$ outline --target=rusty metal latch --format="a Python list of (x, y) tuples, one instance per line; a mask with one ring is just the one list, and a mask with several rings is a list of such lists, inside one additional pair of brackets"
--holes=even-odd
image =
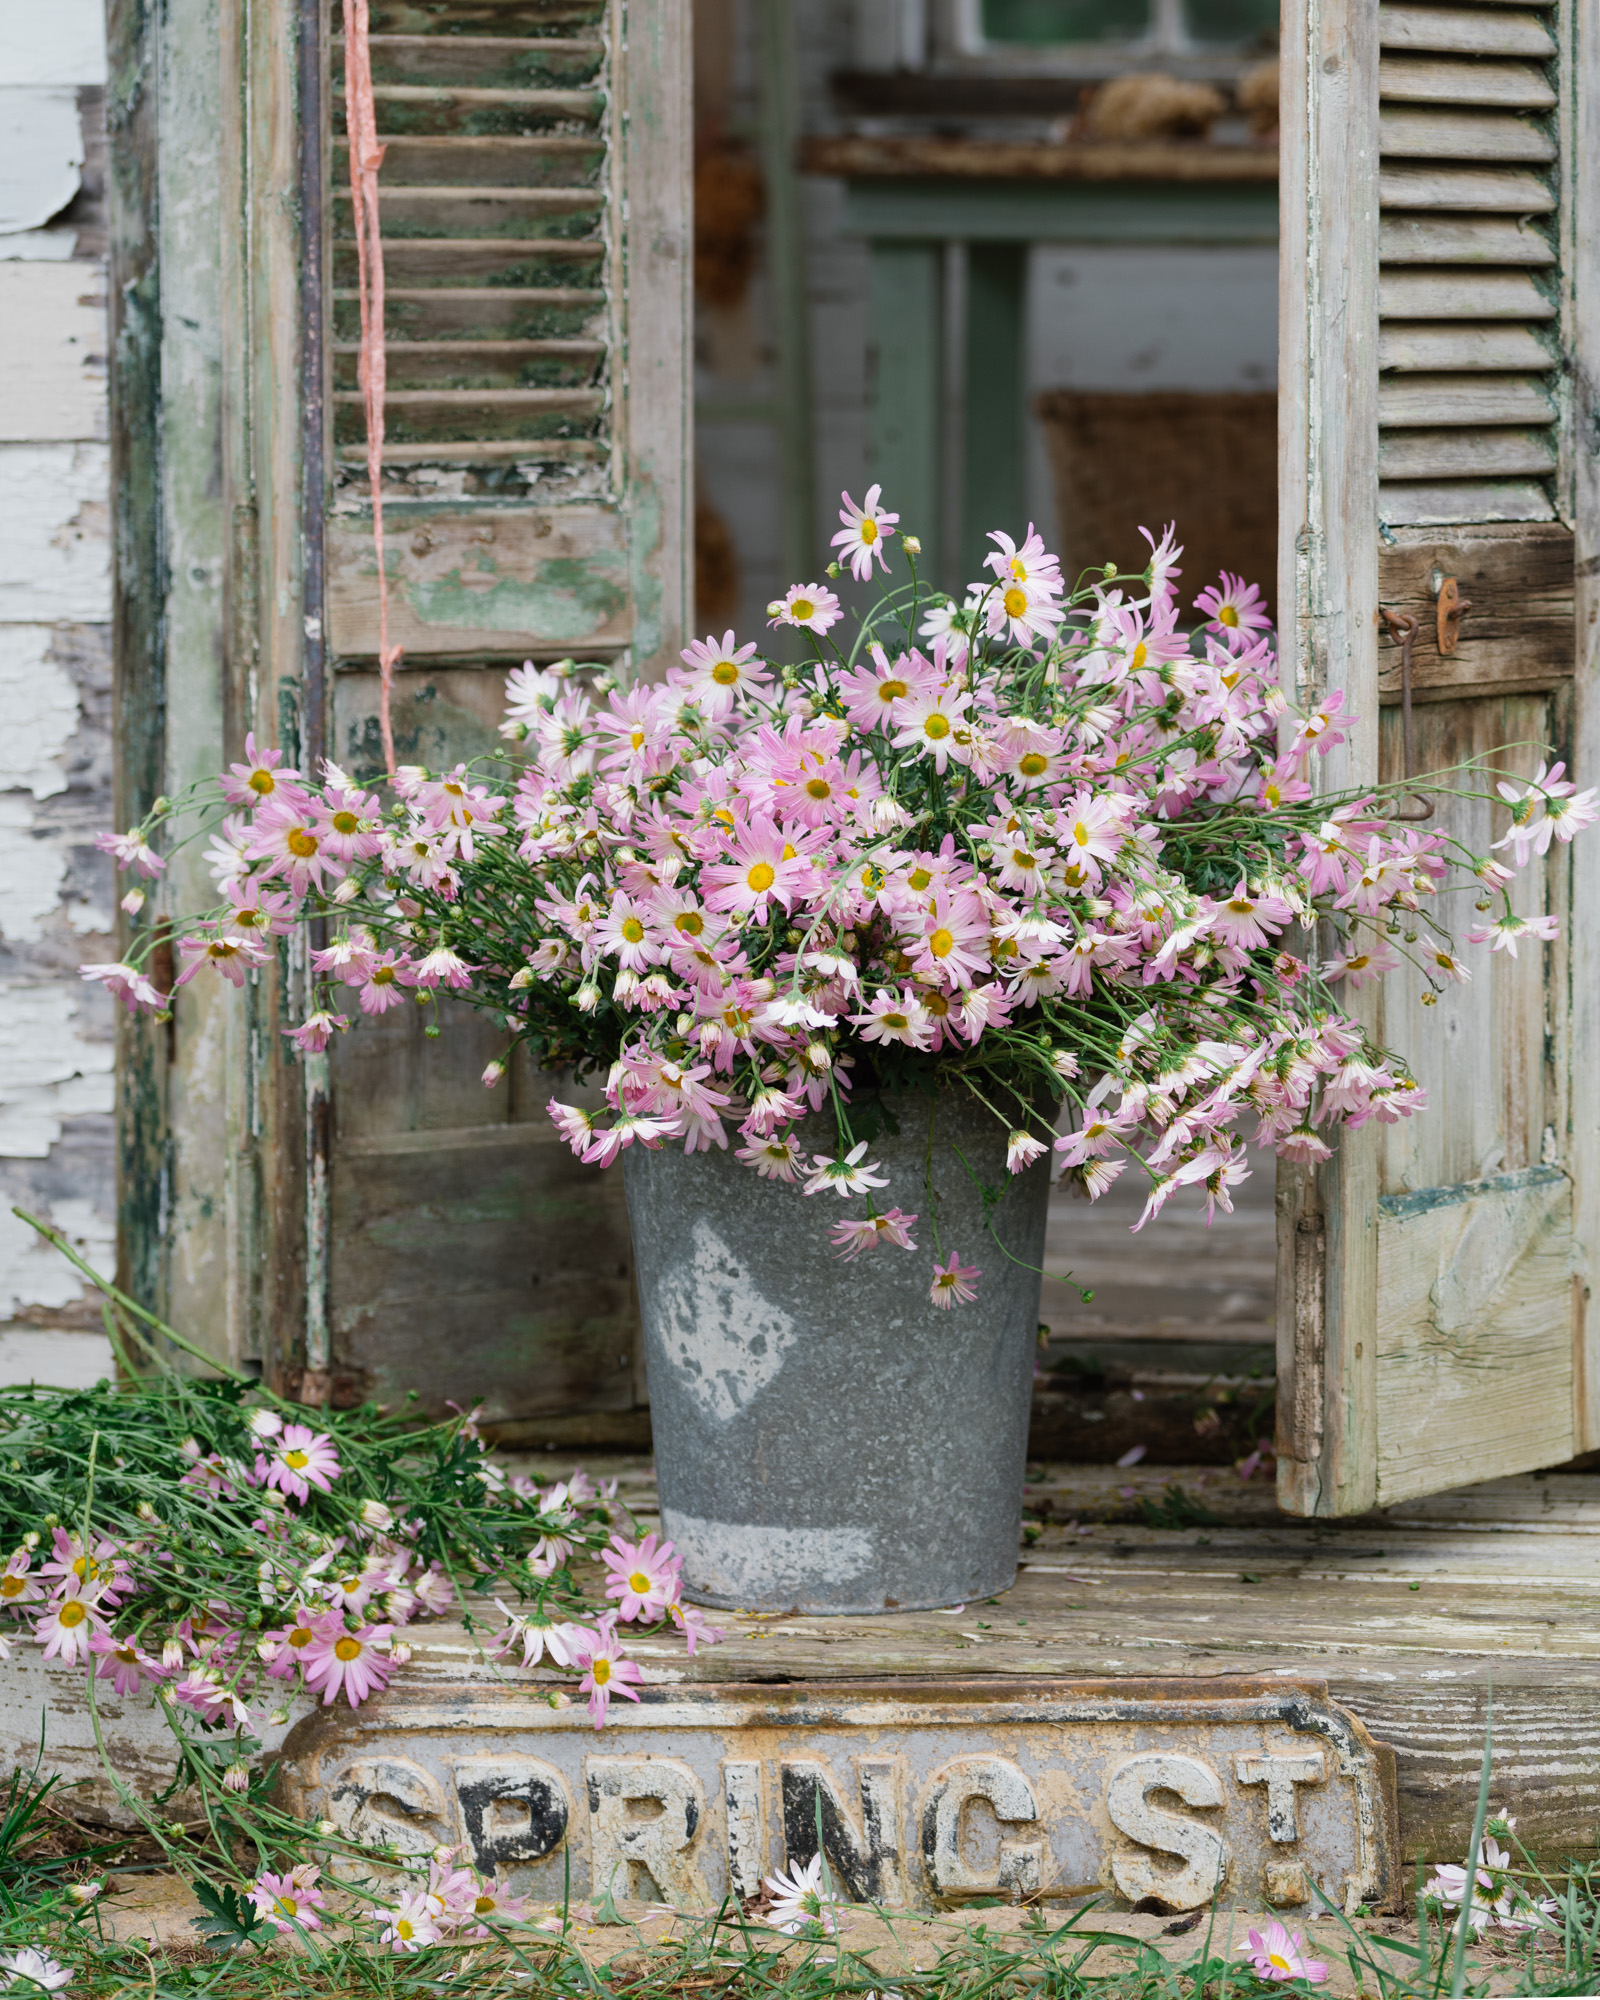
[(1455, 654), (1460, 634), (1460, 620), (1471, 607), (1472, 601), (1461, 595), (1457, 578), (1447, 575), (1440, 579), (1437, 593), (1436, 626), (1437, 649), (1441, 656), (1448, 657)]
[[(1412, 613), (1380, 608), (1379, 616), (1384, 626), (1399, 642), (1401, 653), (1401, 686), (1403, 773), (1408, 782), (1415, 776), (1412, 730), (1411, 676), (1411, 649), (1420, 627), (1420, 620)], [(1411, 806), (1396, 806), (1391, 816), (1398, 821), (1421, 821), (1430, 818), (1434, 811), (1434, 802), (1422, 794), (1413, 794)], [(1452, 589), (1455, 580), (1449, 579)]]

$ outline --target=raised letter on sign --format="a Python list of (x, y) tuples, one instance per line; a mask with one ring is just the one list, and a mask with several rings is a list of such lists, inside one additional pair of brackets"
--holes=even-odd
[(1182, 1867), (1159, 1870), (1147, 1852), (1115, 1855), (1112, 1872), (1119, 1892), (1134, 1902), (1153, 1897), (1175, 1911), (1204, 1906), (1220, 1888), (1228, 1870), (1229, 1850), (1221, 1834), (1209, 1825), (1151, 1806), (1147, 1794), (1159, 1790), (1172, 1791), (1187, 1806), (1212, 1810), (1224, 1802), (1217, 1772), (1199, 1758), (1175, 1753), (1149, 1753), (1129, 1758), (1116, 1769), (1106, 1789), (1106, 1808), (1114, 1826), (1142, 1848), (1181, 1857)]
[(963, 1818), (969, 1801), (986, 1799), (1001, 1822), (1023, 1823), (1037, 1820), (1037, 1802), (1027, 1778), (1015, 1764), (994, 1755), (972, 1755), (950, 1760), (933, 1777), (923, 1803), (921, 1824), (922, 1852), (930, 1885), (937, 1894), (947, 1897), (974, 1893), (1005, 1894), (1017, 1899), (1037, 1892), (1041, 1884), (1042, 1844), (1001, 1841), (994, 1871), (981, 1871), (970, 1863), (962, 1849)]
[[(615, 1896), (647, 1901), (651, 1893), (636, 1879), (641, 1871), (650, 1879), (655, 1897), (678, 1908), (702, 1908), (711, 1904), (709, 1890), (692, 1852), (704, 1815), (704, 1799), (698, 1779), (684, 1763), (668, 1758), (590, 1756), (585, 1762), (591, 1834), (591, 1895), (600, 1896), (609, 1888)], [(636, 1817), (629, 1808), (643, 1802), (659, 1802), (661, 1810), (653, 1817)]]
[(1268, 1811), (1268, 1828), (1271, 1841), (1278, 1843), (1294, 1843), (1298, 1838), (1295, 1785), (1321, 1783), (1325, 1775), (1325, 1761), (1320, 1748), (1301, 1753), (1236, 1753), (1235, 1774), (1240, 1785), (1265, 1785)]
[(329, 1784), (327, 1815), (347, 1838), (368, 1846), (392, 1845), (399, 1854), (426, 1855), (446, 1837), (447, 1809), (442, 1791), (434, 1776), (406, 1757), (385, 1755), (359, 1759), (347, 1764)]
[(780, 1766), (786, 1855), (791, 1866), (807, 1862), (816, 1854), (819, 1806), (824, 1851), (837, 1883), (850, 1901), (877, 1903), (887, 1908), (903, 1908), (908, 1901), (901, 1856), (899, 1767), (895, 1758), (859, 1758), (862, 1811), (859, 1829), (839, 1796), (830, 1770), (813, 1760), (784, 1760)]
[(476, 1868), (486, 1875), (541, 1859), (559, 1847), (570, 1823), (570, 1800), (564, 1779), (552, 1766), (535, 1758), (507, 1756), (458, 1759), (452, 1767), (462, 1829)]
[(761, 1767), (758, 1762), (727, 1759), (722, 1764), (729, 1878), (734, 1894), (746, 1898), (759, 1893), (765, 1865), (765, 1847), (762, 1808)]

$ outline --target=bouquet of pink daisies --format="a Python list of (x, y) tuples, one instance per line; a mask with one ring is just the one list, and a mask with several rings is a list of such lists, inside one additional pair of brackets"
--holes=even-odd
[[(1375, 1046), (1338, 996), (1406, 965), (1426, 999), (1469, 973), (1439, 900), (1454, 876), (1481, 914), (1464, 941), (1505, 950), (1555, 934), (1553, 917), (1517, 915), (1505, 891), (1515, 869), (1597, 817), (1558, 764), (1519, 784), (1487, 770), (1454, 774), (1458, 786), (1497, 784), (1511, 823), (1495, 854), (1466, 852), (1444, 830), (1399, 820), (1394, 793), (1318, 791), (1318, 762), (1350, 729), (1339, 694), (1296, 716), (1278, 684), (1272, 631), (1258, 590), (1230, 574), (1189, 596), (1170, 527), (1139, 579), (1096, 570), (1071, 589), (1038, 535), (994, 534), (985, 573), (958, 602), (925, 586), (908, 536), (899, 573), (888, 562), (898, 520), (872, 488), (859, 508), (846, 496), (830, 577), (883, 586), (852, 618), (827, 584), (799, 583), (768, 608), (776, 645), (711, 636), (688, 646), (663, 683), (618, 684), (610, 671), (567, 661), (510, 675), (502, 751), (444, 774), (404, 765), (379, 788), (330, 764), (304, 774), (253, 742), (227, 775), (108, 841), (124, 867), (159, 875), (158, 844), (178, 817), (209, 814), (218, 903), (193, 918), (173, 912), (183, 984), (209, 967), (237, 984), (258, 974), (284, 936), (315, 917), (332, 933), (308, 958), (313, 1002), (290, 1038), (316, 1052), (359, 1017), (452, 994), (503, 1024), (505, 1053), (484, 1075), (493, 1086), (519, 1043), (545, 1068), (604, 1077), (603, 1112), (552, 1100), (549, 1113), (582, 1159), (607, 1164), (629, 1145), (733, 1148), (756, 1174), (867, 1198), (845, 1253), (909, 1239), (866, 1153), (897, 1099), (938, 1089), (970, 1093), (1006, 1131), (1012, 1173), (1049, 1150), (1092, 1198), (1131, 1167), (1147, 1184), (1146, 1218), (1185, 1185), (1226, 1209), (1251, 1142), (1306, 1161), (1326, 1159), (1338, 1127), (1413, 1116), (1424, 1100), (1402, 1057)], [(137, 1009), (171, 1005), (152, 981), (149, 907), (126, 961), (86, 969)], [(834, 1121), (833, 1154), (803, 1159), (798, 1123), (821, 1112)]]

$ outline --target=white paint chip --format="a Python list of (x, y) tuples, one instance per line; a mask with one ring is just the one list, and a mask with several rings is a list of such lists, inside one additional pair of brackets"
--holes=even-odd
[(48, 6), (33, 5), (33, 0), (8, 0), (0, 6), (0, 85), (94, 85), (106, 82), (106, 63), (103, 0), (49, 0)]
[(104, 440), (107, 427), (107, 324), (103, 281), (95, 264), (0, 261), (0, 325), (6, 332), (0, 347), (0, 442)]
[(63, 1121), (72, 1116), (109, 1112), (113, 1107), (113, 1046), (110, 1040), (89, 1040), (84, 1031), (81, 988), (64, 980), (29, 986), (0, 981), (0, 1156), (44, 1159), (61, 1136)]
[[(0, 1387), (16, 1387), (36, 1384), (71, 1390), (88, 1388), (113, 1374), (113, 1358), (110, 1343), (103, 1335), (23, 1328), (0, 1330)], [(5, 1270), (0, 1264), (0, 1301), (4, 1301)], [(26, 1303), (41, 1305), (43, 1301), (29, 1299)], [(0, 1244), (0, 1259), (4, 1254), (4, 1246)]]
[(703, 1216), (692, 1227), (687, 1260), (674, 1266), (657, 1288), (655, 1306), (662, 1344), (677, 1379), (713, 1419), (725, 1424), (749, 1404), (778, 1373), (797, 1333), (792, 1317), (763, 1298), (742, 1261)]
[(84, 152), (76, 88), (70, 85), (0, 86), (0, 235), (40, 228), (69, 205), (80, 189)]
[(79, 722), (78, 693), (68, 672), (49, 656), (54, 633), (45, 625), (0, 626), (0, 713), (6, 720), (0, 735), (0, 792), (22, 790), (39, 800), (60, 793), (68, 787), (63, 760)]
[(46, 923), (58, 907), (67, 873), (67, 857), (60, 847), (35, 834), (33, 804), (23, 793), (0, 794), (0, 937), (10, 944), (38, 942), (43, 936)]
[[(82, 1297), (87, 1282), (75, 1268), (35, 1230), (6, 1208), (0, 1208), (0, 1314), (11, 1316), (20, 1308), (55, 1308), (73, 1304)], [(44, 1220), (57, 1228), (81, 1257), (104, 1276), (113, 1272), (115, 1257), (114, 1224), (85, 1199), (69, 1198), (56, 1202)], [(90, 1382), (106, 1371), (103, 1356), (109, 1353), (108, 1342), (99, 1341), (102, 1354), (87, 1364), (97, 1369), (87, 1377)], [(26, 1360), (30, 1369), (43, 1366), (46, 1358), (34, 1350)], [(57, 1360), (64, 1367), (73, 1357), (64, 1353)], [(34, 1341), (52, 1338), (35, 1330)], [(54, 1380), (41, 1374), (35, 1379)]]
[(0, 622), (108, 622), (110, 618), (109, 462), (106, 445), (91, 443), (46, 443), (38, 444), (0, 444)]

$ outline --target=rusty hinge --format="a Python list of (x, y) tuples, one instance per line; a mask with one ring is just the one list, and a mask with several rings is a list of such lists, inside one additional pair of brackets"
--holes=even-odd
[[(1415, 776), (1412, 730), (1411, 650), (1419, 629), (1419, 619), (1412, 613), (1380, 608), (1379, 616), (1386, 629), (1399, 641), (1401, 652), (1401, 687), (1403, 774), (1408, 782)], [(1412, 804), (1408, 806), (1397, 805), (1390, 817), (1400, 821), (1421, 821), (1432, 817), (1434, 802), (1422, 794), (1412, 794)]]
[(1436, 626), (1437, 650), (1444, 658), (1455, 654), (1460, 634), (1460, 620), (1470, 608), (1472, 601), (1461, 595), (1457, 579), (1453, 576), (1445, 575), (1439, 577), (1437, 589)]

